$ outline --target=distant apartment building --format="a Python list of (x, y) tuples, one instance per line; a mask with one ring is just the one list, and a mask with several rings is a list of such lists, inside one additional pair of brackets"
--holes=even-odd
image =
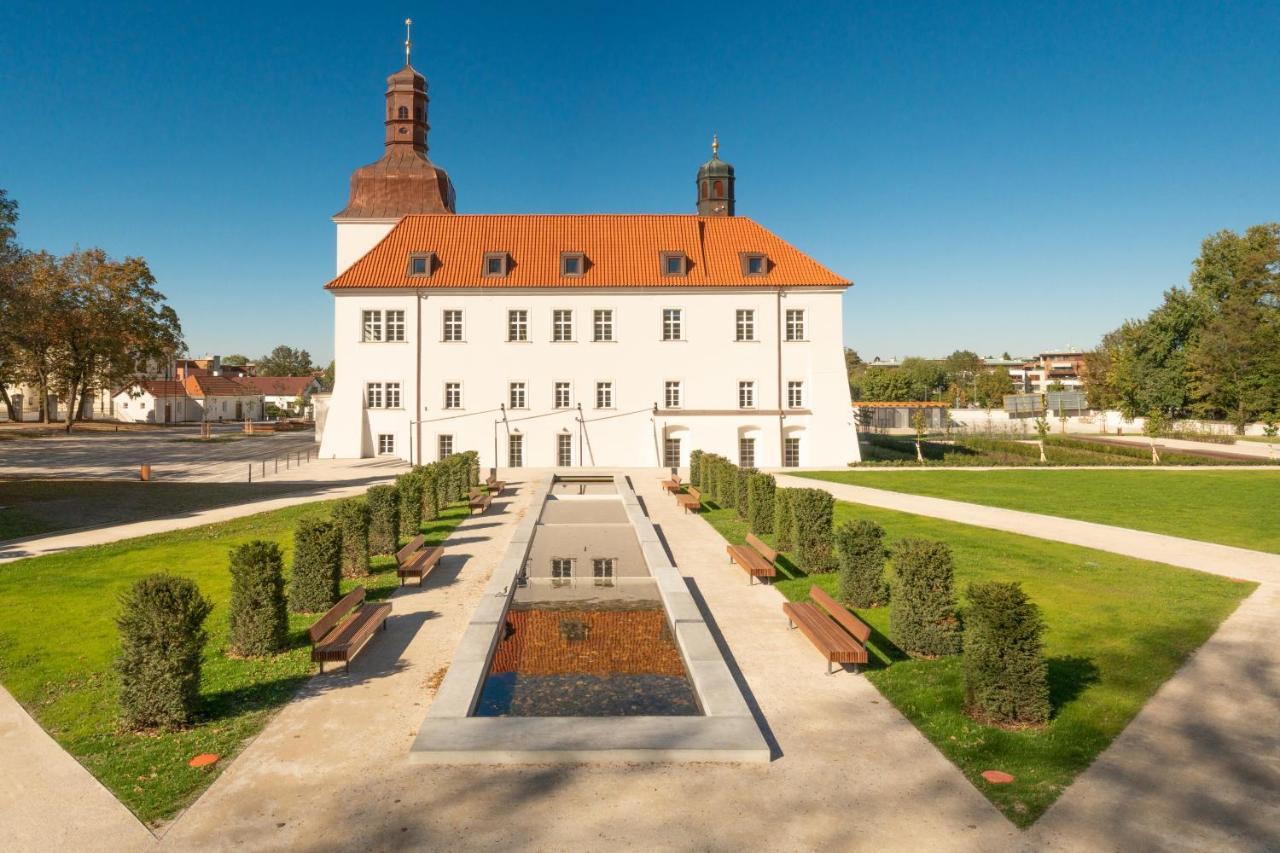
[(1052, 387), (1061, 386), (1061, 390), (1076, 391), (1083, 390), (1083, 375), (1085, 368), (1085, 352), (1074, 348), (1042, 352), (1036, 358), (1028, 360), (1022, 371), (1024, 383), (1023, 393), (1045, 393)]

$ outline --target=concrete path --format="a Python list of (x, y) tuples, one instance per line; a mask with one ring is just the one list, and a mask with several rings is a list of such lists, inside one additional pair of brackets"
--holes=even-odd
[(169, 516), (132, 523), (86, 528), (42, 536), (0, 541), (0, 564), (26, 558), (108, 543), (151, 534), (195, 527), (309, 502), (361, 494), (371, 485), (387, 481), (408, 468), (400, 461), (366, 459), (361, 460), (321, 460), (313, 462), (310, 468), (291, 469), (289, 474), (282, 473), (273, 483), (296, 483), (299, 490), (286, 496), (195, 511), (178, 516)]
[(1280, 584), (1280, 555), (1096, 523), (949, 500), (785, 475), (776, 475), (778, 486), (820, 488), (829, 492), (839, 500), (896, 510), (1045, 539), (1073, 544), (1231, 577)]
[[(1181, 450), (1220, 452), (1226, 452), (1238, 455), (1280, 461), (1280, 439), (1268, 442), (1237, 441), (1230, 444), (1170, 438), (1159, 438), (1158, 443), (1162, 450), (1176, 451)], [(1149, 440), (1141, 436), (1109, 435), (1104, 437), (1111, 441), (1116, 441), (1140, 446), (1149, 447)]]

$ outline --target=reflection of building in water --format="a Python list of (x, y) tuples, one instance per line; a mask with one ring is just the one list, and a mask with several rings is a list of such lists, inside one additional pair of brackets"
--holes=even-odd
[(512, 609), (507, 613), (507, 633), (496, 648), (490, 674), (513, 672), (523, 676), (582, 674), (603, 676), (648, 674), (684, 677), (685, 671), (678, 648), (674, 643), (665, 613), (659, 608), (602, 610), (588, 609)]

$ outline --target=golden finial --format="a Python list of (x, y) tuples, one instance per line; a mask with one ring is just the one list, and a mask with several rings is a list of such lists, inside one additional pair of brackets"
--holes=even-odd
[(405, 50), (406, 66), (410, 65), (410, 51), (411, 47), (410, 30), (412, 23), (411, 18), (405, 18), (406, 34), (406, 38), (404, 44)]
[(713, 159), (718, 159), (718, 150), (719, 146), (718, 139), (718, 135), (713, 132), (713, 141), (711, 146), (713, 154)]

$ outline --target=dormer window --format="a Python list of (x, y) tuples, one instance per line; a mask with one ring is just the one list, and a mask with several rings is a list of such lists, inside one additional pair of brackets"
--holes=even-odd
[(409, 255), (408, 270), (408, 275), (412, 277), (425, 277), (431, 274), (433, 266), (433, 254), (428, 252), (426, 253), (413, 253)]
[(486, 253), (484, 257), (483, 268), (483, 275), (486, 277), (504, 277), (508, 274), (509, 262), (509, 256), (505, 253)]
[(766, 255), (759, 253), (745, 253), (741, 255), (742, 273), (746, 276), (762, 276), (767, 274), (769, 270), (769, 262)]
[(561, 268), (561, 275), (565, 277), (579, 277), (583, 275), (585, 271), (585, 257), (584, 253), (578, 252), (565, 252), (561, 254), (560, 264)]
[(683, 276), (687, 274), (687, 257), (684, 253), (678, 252), (664, 252), (661, 257), (661, 268), (663, 276)]

